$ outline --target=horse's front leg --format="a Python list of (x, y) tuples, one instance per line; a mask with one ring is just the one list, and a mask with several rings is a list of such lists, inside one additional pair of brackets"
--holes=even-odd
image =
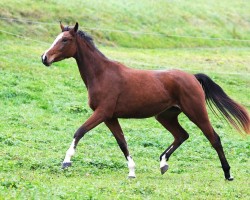
[(67, 150), (65, 158), (62, 164), (62, 167), (63, 169), (68, 167), (71, 166), (71, 158), (75, 153), (76, 147), (80, 139), (90, 130), (98, 125), (104, 121), (105, 121), (105, 116), (103, 113), (103, 112), (96, 110), (86, 122), (78, 129), (74, 135), (73, 141), (72, 142), (68, 150)]
[(105, 123), (110, 130), (113, 134), (116, 139), (119, 146), (128, 162), (129, 173), (128, 177), (131, 178), (135, 178), (135, 164), (131, 156), (130, 156), (126, 141), (125, 136), (124, 138), (123, 132), (118, 121), (118, 119), (114, 118), (115, 119), (110, 119), (105, 121)]

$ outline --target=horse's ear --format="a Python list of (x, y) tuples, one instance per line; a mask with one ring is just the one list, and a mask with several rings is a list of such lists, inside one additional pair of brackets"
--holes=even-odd
[(60, 25), (62, 32), (64, 31), (64, 27), (61, 22), (60, 20)]
[(77, 32), (78, 28), (78, 23), (77, 21), (74, 27), (74, 31)]
[(78, 28), (78, 22), (76, 22), (75, 27), (74, 25), (74, 29), (73, 27), (70, 31), (69, 30), (70, 34), (74, 36), (77, 32)]

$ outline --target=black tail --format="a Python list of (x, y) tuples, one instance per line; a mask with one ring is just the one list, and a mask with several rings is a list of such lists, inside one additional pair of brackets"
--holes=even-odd
[(247, 110), (243, 107), (230, 98), (223, 90), (220, 86), (210, 79), (207, 75), (199, 73), (194, 75), (198, 81), (199, 81), (202, 86), (205, 93), (206, 101), (211, 110), (216, 114), (216, 113), (212, 106), (213, 104), (218, 109), (223, 116), (225, 116), (228, 121), (240, 132), (244, 131), (245, 133), (250, 134), (250, 119)]

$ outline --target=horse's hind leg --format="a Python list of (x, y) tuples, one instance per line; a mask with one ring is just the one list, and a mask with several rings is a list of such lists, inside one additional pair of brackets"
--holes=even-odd
[(160, 159), (160, 165), (161, 173), (164, 174), (168, 169), (168, 165), (166, 161), (168, 160), (171, 155), (184, 141), (188, 139), (189, 135), (188, 134), (180, 125), (178, 121), (178, 115), (179, 115), (181, 111), (177, 108), (173, 107), (168, 110), (156, 116), (156, 119), (171, 133), (174, 137), (174, 142), (161, 154)]
[(202, 131), (213, 147), (216, 151), (219, 157), (224, 173), (226, 179), (229, 180), (233, 180), (233, 179), (230, 175), (230, 167), (225, 156), (222, 145), (220, 139), (218, 135), (214, 130), (208, 118), (208, 116), (207, 111), (205, 106), (205, 102), (199, 101), (193, 101), (190, 105), (196, 105), (191, 107), (187, 107), (188, 109), (184, 106), (182, 108), (183, 111), (191, 121), (195, 123)]

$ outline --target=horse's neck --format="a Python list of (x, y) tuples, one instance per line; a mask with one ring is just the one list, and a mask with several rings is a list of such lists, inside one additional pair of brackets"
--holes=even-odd
[(104, 60), (106, 60), (106, 58), (98, 52), (99, 51), (93, 48), (93, 49), (85, 43), (82, 41), (78, 43), (78, 45), (77, 54), (75, 58), (80, 72), (82, 78), (87, 88), (91, 87), (96, 81), (98, 78), (103, 72), (105, 67), (104, 63)]

